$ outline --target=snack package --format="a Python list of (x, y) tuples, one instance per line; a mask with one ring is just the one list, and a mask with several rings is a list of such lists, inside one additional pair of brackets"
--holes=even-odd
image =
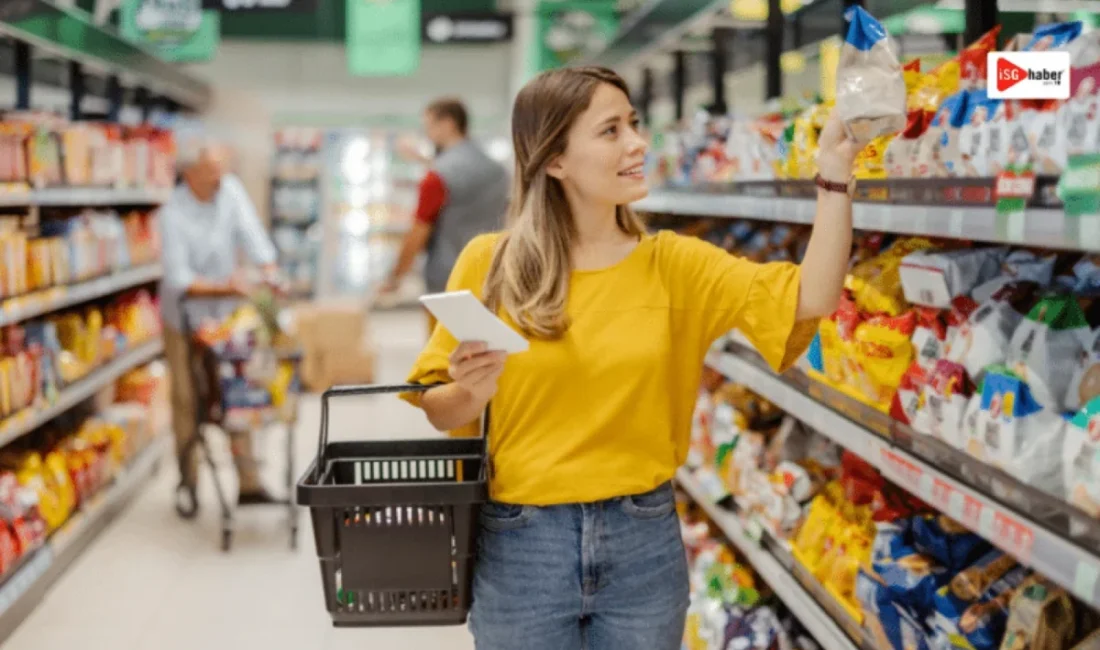
[(909, 304), (905, 301), (900, 278), (900, 268), (903, 258), (916, 251), (930, 249), (934, 244), (923, 238), (900, 239), (880, 254), (854, 264), (845, 280), (845, 285), (851, 292), (860, 310), (865, 313), (898, 316), (907, 310)]
[(992, 549), (973, 565), (956, 576), (936, 594), (934, 623), (935, 635), (943, 643), (940, 647), (963, 650), (996, 650), (1000, 645), (1008, 618), (1010, 601), (1016, 590), (1029, 574), (1012, 557)]
[(990, 368), (983, 381), (981, 411), (978, 416), (973, 438), (968, 442), (967, 451), (976, 457), (1002, 469), (1022, 481), (1057, 496), (1061, 496), (1064, 488), (1062, 454), (1066, 432), (1066, 422), (1059, 413), (1043, 408), (1032, 396), (1027, 384), (1004, 367)]
[(864, 321), (856, 328), (854, 339), (856, 356), (855, 360), (860, 370), (860, 377), (856, 386), (870, 403), (884, 411), (888, 409), (905, 373), (913, 359), (913, 349), (911, 339), (916, 322), (916, 313), (911, 311), (898, 317), (874, 316)]
[(1011, 601), (1010, 612), (1001, 650), (1053, 650), (1070, 647), (1076, 636), (1076, 622), (1072, 599), (1066, 591), (1041, 576), (1032, 576), (1019, 587)]
[(1065, 487), (1067, 500), (1093, 517), (1100, 518), (1100, 398), (1093, 398), (1074, 416), (1068, 425), (1063, 453), (1063, 465), (1065, 473)]
[(1025, 281), (1034, 283), (1041, 287), (1045, 287), (1052, 282), (1057, 256), (1052, 254), (1045, 257), (1039, 257), (1030, 251), (1020, 250), (1014, 250), (1007, 255), (1002, 262), (1000, 275), (975, 287), (970, 296), (978, 303), (983, 303), (990, 299), (1003, 287), (1011, 283)]
[(930, 433), (930, 425), (920, 421), (921, 414), (926, 412), (923, 407), (924, 401), (923, 391), (928, 379), (928, 372), (919, 361), (914, 361), (906, 371), (902, 378), (891, 404), (890, 415), (894, 420), (910, 426), (920, 433)]
[(963, 421), (967, 406), (973, 394), (973, 387), (963, 366), (941, 358), (937, 363), (924, 388), (923, 410), (928, 416), (918, 418), (922, 432), (932, 435), (957, 448), (961, 448), (965, 442)]
[(844, 14), (849, 24), (846, 39), (841, 51), (837, 73), (836, 110), (849, 132), (858, 142), (867, 143), (881, 136), (900, 132), (906, 124), (906, 87), (895, 44), (891, 42), (883, 26), (861, 7), (855, 5)]
[(1005, 285), (990, 299), (981, 305), (959, 329), (956, 335), (949, 339), (945, 358), (963, 366), (972, 381), (976, 384), (981, 383), (987, 367), (1004, 363), (1007, 357), (1007, 348), (1017, 328), (1023, 319), (1023, 313), (1031, 308), (1031, 302), (1037, 290), (1037, 285), (1030, 283), (1015, 283)]
[(989, 54), (997, 49), (997, 40), (1002, 27), (998, 25), (983, 35), (973, 43), (966, 47), (958, 56), (960, 71), (960, 83), (963, 90), (985, 89), (987, 81), (987, 64)]
[(1068, 371), (1088, 349), (1091, 332), (1076, 297), (1062, 294), (1042, 299), (1036, 304), (1017, 328), (1011, 339), (1007, 355), (1007, 366), (1029, 385), (1031, 392), (1040, 405), (1061, 412), (1078, 405), (1077, 395), (1070, 396), (1073, 373)]
[(953, 576), (957, 575), (967, 567), (971, 566), (989, 551), (991, 545), (980, 536), (971, 532), (960, 524), (945, 515), (925, 515), (914, 517), (911, 524), (914, 546), (917, 551), (931, 558)]
[(923, 307), (914, 308), (916, 316), (916, 326), (911, 339), (917, 363), (923, 370), (932, 371), (937, 361), (942, 359), (946, 350), (947, 330), (944, 312), (933, 308)]
[(959, 92), (946, 98), (936, 112), (927, 130), (921, 137), (914, 148), (914, 165), (915, 175), (919, 177), (943, 177), (948, 175), (947, 161), (951, 160), (953, 165), (959, 160), (958, 131), (964, 121), (969, 95), (965, 92)]
[(989, 98), (986, 90), (982, 89), (969, 90), (966, 113), (963, 125), (959, 128), (958, 139), (960, 154), (960, 165), (956, 170), (955, 176), (968, 177), (987, 177), (990, 173), (991, 152), (999, 143), (990, 142), (990, 134), (994, 132), (990, 127), (1001, 101)]
[(899, 272), (905, 300), (913, 304), (944, 309), (951, 308), (953, 298), (970, 293), (975, 287), (992, 279), (997, 276), (1008, 253), (1006, 248), (979, 248), (973, 249), (939, 250), (920, 250), (909, 254), (902, 259)]
[(1066, 400), (1067, 408), (1071, 410), (1076, 410), (1100, 395), (1100, 327), (1089, 335), (1089, 342), (1079, 353), (1074, 365)]

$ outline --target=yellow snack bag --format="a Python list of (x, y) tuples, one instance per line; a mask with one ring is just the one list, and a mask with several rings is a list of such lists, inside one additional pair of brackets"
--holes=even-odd
[(875, 316), (860, 323), (855, 332), (855, 349), (865, 380), (860, 383), (861, 390), (870, 402), (880, 407), (887, 408), (901, 382), (902, 377), (911, 364), (914, 357), (911, 338), (916, 325), (916, 311), (910, 311), (899, 317)]
[(805, 520), (792, 542), (792, 550), (796, 558), (811, 572), (815, 573), (825, 552), (826, 540), (834, 527), (841, 521), (839, 513), (833, 502), (824, 493), (817, 496), (812, 500)]

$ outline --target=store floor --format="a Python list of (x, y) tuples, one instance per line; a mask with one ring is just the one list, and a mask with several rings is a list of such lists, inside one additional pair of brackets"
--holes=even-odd
[[(31, 616), (3, 646), (5, 650), (55, 650), (68, 647), (90, 650), (189, 650), (204, 647), (238, 650), (389, 650), (469, 650), (473, 644), (465, 628), (333, 630), (325, 612), (308, 513), (302, 513), (299, 551), (290, 552), (283, 510), (241, 512), (232, 552), (224, 555), (219, 549), (219, 522), (209, 480), (204, 481), (203, 510), (197, 522), (183, 522), (174, 514), (172, 496), (178, 473), (168, 457), (146, 489), (70, 569)], [(435, 435), (421, 414), (393, 397), (348, 400), (332, 409), (333, 438)], [(370, 327), (379, 350), (379, 379), (400, 382), (423, 342), (423, 318), (415, 312), (375, 314)], [(296, 468), (299, 474), (316, 452), (320, 402), (309, 397), (302, 406), (298, 430)], [(272, 439), (265, 472), (279, 477), (283, 462)]]

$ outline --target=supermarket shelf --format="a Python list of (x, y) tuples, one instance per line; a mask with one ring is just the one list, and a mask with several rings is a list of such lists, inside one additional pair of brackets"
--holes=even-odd
[(139, 205), (158, 205), (164, 203), (171, 194), (172, 189), (152, 188), (126, 189), (98, 188), (49, 188), (27, 192), (0, 193), (0, 207), (21, 207), (25, 206), (56, 207), (134, 206)]
[(737, 516), (732, 512), (712, 502), (689, 469), (681, 468), (677, 474), (677, 483), (708, 515), (753, 567), (760, 576), (796, 616), (824, 650), (857, 650), (870, 647), (862, 637), (862, 632), (853, 620), (845, 622), (853, 634), (860, 636), (860, 643), (855, 643), (837, 619), (824, 608), (822, 602), (808, 591), (790, 569), (794, 559), (781, 559), (751, 537)]
[(4, 446), (16, 439), (34, 430), (92, 396), (127, 372), (158, 357), (163, 352), (163, 341), (158, 337), (156, 340), (140, 344), (93, 371), (87, 376), (62, 389), (56, 402), (42, 409), (29, 408), (13, 415), (0, 423), (0, 447)]
[[(1009, 215), (998, 215), (993, 207), (957, 205), (907, 205), (856, 200), (853, 207), (853, 227), (863, 230), (927, 236), (1100, 252), (1100, 216), (1066, 217), (1062, 210), (1051, 208), (1029, 208), (1026, 212)], [(640, 212), (719, 218), (741, 218), (797, 224), (812, 224), (817, 204), (813, 199), (675, 190), (655, 190), (645, 199), (632, 205)]]
[(158, 280), (162, 274), (162, 266), (158, 264), (151, 264), (120, 271), (107, 276), (80, 283), (48, 289), (9, 299), (0, 304), (0, 327), (12, 324), (134, 287)]
[(49, 589), (72, 563), (78, 558), (139, 491), (146, 481), (154, 472), (168, 447), (168, 435), (162, 434), (157, 436), (115, 480), (113, 484), (101, 492), (88, 504), (72, 516), (66, 524), (52, 535), (45, 546), (29, 555), (0, 587), (0, 643), (6, 640), (41, 602)]
[[(825, 386), (794, 373), (777, 376), (747, 349), (731, 353), (716, 353), (708, 356), (707, 365), (749, 388), (871, 463), (888, 479), (978, 533), (1009, 554), (1073, 592), (1080, 599), (1094, 607), (1100, 607), (1100, 542), (1096, 542), (1097, 523), (1069, 506), (977, 461), (958, 459), (966, 454), (914, 433), (880, 413), (877, 418), (868, 414), (871, 409)], [(1072, 541), (1081, 530), (1085, 539)], [(1058, 512), (1071, 514), (1059, 518)]]
[(0, 33), (31, 45), (36, 49), (82, 65), (88, 70), (119, 75), (126, 84), (138, 84), (146, 86), (155, 94), (161, 94), (200, 113), (209, 104), (212, 94), (208, 84), (177, 66), (164, 61), (151, 52), (127, 40), (111, 27), (102, 27), (94, 24), (90, 14), (74, 7), (65, 7), (51, 0), (23, 0), (19, 2), (0, 3)]

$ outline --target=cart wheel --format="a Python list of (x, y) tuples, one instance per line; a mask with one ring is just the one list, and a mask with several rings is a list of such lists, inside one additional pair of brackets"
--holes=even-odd
[(233, 534), (231, 530), (222, 530), (222, 542), (221, 547), (223, 552), (229, 552), (231, 548), (232, 542), (232, 538)]
[(195, 487), (182, 484), (177, 487), (176, 494), (176, 510), (180, 517), (187, 520), (194, 519), (199, 509)]

